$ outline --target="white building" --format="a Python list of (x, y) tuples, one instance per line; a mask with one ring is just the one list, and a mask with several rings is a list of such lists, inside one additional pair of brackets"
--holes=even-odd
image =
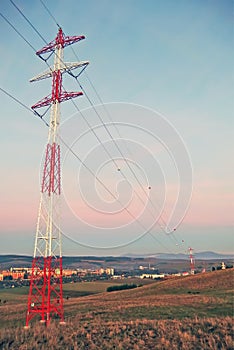
[(165, 276), (165, 274), (143, 274), (139, 277), (142, 279), (147, 278), (153, 279), (164, 278)]

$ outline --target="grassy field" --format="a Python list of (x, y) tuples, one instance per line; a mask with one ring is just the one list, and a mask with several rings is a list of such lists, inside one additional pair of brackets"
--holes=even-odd
[[(125, 283), (130, 284), (134, 283), (137, 285), (141, 284), (144, 285), (148, 285), (156, 282), (152, 280), (148, 279), (141, 280), (136, 278), (130, 278), (126, 280), (119, 279), (111, 281), (109, 280), (90, 282), (84, 282), (68, 283), (63, 285), (63, 292), (64, 298), (69, 297), (73, 298), (76, 297), (91, 295), (105, 292), (108, 287), (111, 286)], [(27, 300), (28, 290), (29, 292), (29, 287), (16, 287), (18, 288), (0, 289), (0, 301), (1, 299), (0, 305), (3, 304), (3, 301), (6, 300), (8, 305), (11, 304), (18, 304)]]
[[(11, 327), (17, 326), (21, 327), (24, 325), (26, 313), (28, 290), (29, 292), (29, 287), (17, 287), (19, 288), (1, 289), (0, 292), (0, 329), (4, 327)], [(122, 283), (126, 283), (126, 280), (115, 280), (113, 281), (103, 281), (89, 282), (69, 283), (63, 285), (63, 291), (65, 307), (65, 312), (67, 316), (71, 314), (77, 313), (77, 310), (72, 311), (73, 306), (72, 306), (74, 302), (77, 303), (78, 298), (81, 297), (104, 293), (109, 286), (117, 285)], [(127, 279), (127, 283), (131, 284), (132, 283), (148, 285), (156, 282), (149, 280), (142, 280), (131, 278), (133, 279)]]
[[(27, 289), (23, 288), (0, 292), (0, 299), (6, 298), (8, 302), (0, 305), (0, 349), (34, 350), (41, 349), (122, 349), (180, 349), (184, 350), (211, 349), (233, 350), (233, 297), (234, 269), (229, 270), (219, 271), (158, 282), (143, 286), (136, 289), (108, 293), (104, 292), (108, 286), (115, 283), (103, 282), (77, 283), (64, 285), (64, 293), (71, 296), (65, 302), (66, 326), (58, 326), (55, 320), (48, 328), (42, 327), (38, 322), (32, 325), (31, 329), (27, 331), (23, 330), (27, 296)], [(82, 297), (77, 297), (77, 293), (90, 294)]]

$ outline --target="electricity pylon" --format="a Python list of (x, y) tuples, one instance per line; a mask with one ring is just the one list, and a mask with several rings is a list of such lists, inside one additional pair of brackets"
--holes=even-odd
[(28, 298), (28, 303), (25, 328), (29, 328), (29, 323), (34, 316), (38, 315), (43, 323), (49, 324), (52, 316), (56, 315), (60, 319), (60, 323), (64, 323), (63, 293), (62, 290), (62, 254), (60, 224), (60, 207), (61, 181), (59, 129), (60, 125), (60, 103), (62, 102), (82, 95), (82, 92), (69, 92), (63, 91), (62, 84), (62, 75), (67, 72), (73, 75), (70, 71), (80, 67), (79, 75), (85, 69), (89, 62), (85, 61), (70, 63), (63, 63), (63, 52), (64, 48), (85, 38), (84, 36), (65, 36), (60, 27), (58, 33), (55, 39), (36, 53), (40, 57), (45, 54), (49, 54), (46, 60), (54, 53), (54, 64), (49, 70), (31, 79), (31, 82), (51, 77), (52, 79), (52, 90), (51, 95), (47, 96), (31, 107), (34, 110), (42, 107), (51, 106), (51, 110), (48, 139), (45, 154), (44, 166), (42, 175), (41, 194), (38, 217), (36, 232), (32, 269), (30, 277), (30, 286)]
[(189, 248), (189, 252), (190, 266), (190, 273), (193, 275), (195, 272), (195, 261), (193, 253), (193, 250), (190, 246)]

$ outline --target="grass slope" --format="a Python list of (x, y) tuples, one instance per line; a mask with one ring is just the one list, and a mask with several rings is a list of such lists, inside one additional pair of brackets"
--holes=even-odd
[[(234, 269), (219, 271), (159, 282), (144, 286), (137, 289), (118, 292), (104, 293), (77, 298), (71, 298), (65, 301), (66, 326), (60, 326), (54, 321), (49, 328), (43, 328), (37, 321), (28, 332), (22, 329), (25, 313), (25, 304), (20, 300), (13, 305), (4, 305), (0, 306), (1, 319), (6, 326), (0, 330), (0, 349), (30, 350), (35, 349), (104, 349), (132, 349), (137, 350), (146, 349), (180, 349), (185, 350), (214, 349), (229, 350), (233, 349), (233, 295)], [(17, 298), (26, 298), (26, 296), (16, 294)], [(73, 284), (72, 288), (77, 288)]]
[(84, 298), (70, 301), (66, 306), (68, 315), (73, 315), (77, 313), (87, 315), (87, 311), (91, 313), (94, 318), (96, 314), (101, 315), (107, 320), (134, 320), (140, 318), (153, 319), (179, 319), (192, 316), (196, 317), (233, 316), (233, 301), (232, 297), (233, 283), (233, 270), (228, 270), (192, 276), (154, 283), (137, 289), (107, 293), (100, 295), (89, 296)]

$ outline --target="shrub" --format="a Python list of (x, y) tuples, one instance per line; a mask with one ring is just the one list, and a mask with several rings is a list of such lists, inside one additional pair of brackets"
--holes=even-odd
[(108, 292), (117, 291), (129, 289), (133, 289), (138, 287), (137, 286), (136, 284), (123, 284), (121, 285), (117, 285), (109, 286), (106, 291)]

